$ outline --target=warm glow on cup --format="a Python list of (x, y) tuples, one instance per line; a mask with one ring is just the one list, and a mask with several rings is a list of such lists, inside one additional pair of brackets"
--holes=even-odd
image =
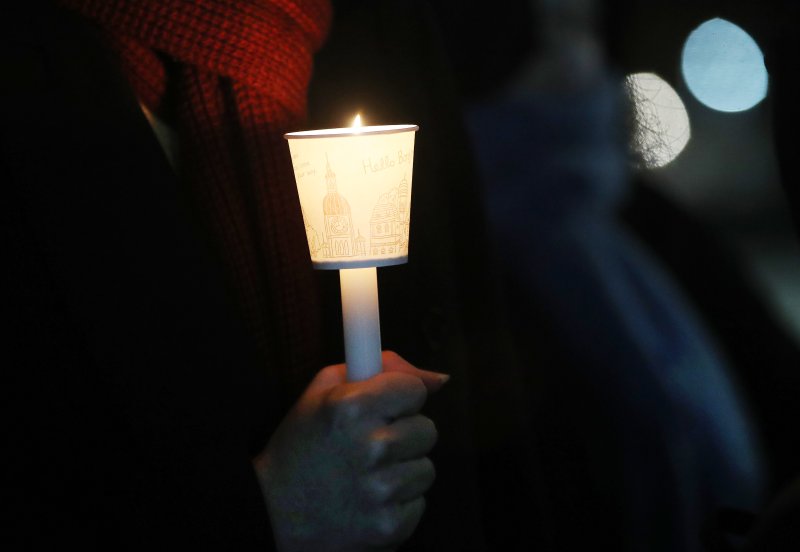
[(340, 269), (348, 377), (352, 380), (364, 379), (380, 371), (380, 338), (375, 267), (406, 263), (408, 254), (411, 188), (416, 125), (360, 126), (360, 115), (352, 127), (286, 133), (291, 154), (311, 259), (316, 269)]
[(311, 258), (315, 269), (330, 269), (386, 266), (406, 262), (408, 252), (409, 220), (415, 132), (419, 127), (413, 125), (387, 125), (318, 130), (286, 134), (291, 153)]

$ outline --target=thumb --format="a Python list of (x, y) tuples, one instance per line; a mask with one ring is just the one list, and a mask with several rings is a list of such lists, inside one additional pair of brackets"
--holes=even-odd
[(382, 356), (383, 368), (383, 372), (400, 372), (415, 376), (420, 378), (429, 392), (434, 392), (438, 390), (450, 379), (449, 375), (443, 373), (420, 369), (414, 366), (399, 355), (392, 351), (383, 351)]

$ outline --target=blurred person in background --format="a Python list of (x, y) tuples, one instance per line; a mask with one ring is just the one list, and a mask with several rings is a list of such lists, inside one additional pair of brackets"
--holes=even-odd
[(495, 260), (503, 274), (511, 331), (518, 344), (530, 343), (534, 336), (546, 336), (545, 351), (517, 346), (528, 361), (532, 434), (539, 452), (541, 517), (550, 521), (544, 529), (555, 549), (574, 550), (604, 543), (623, 550), (702, 550), (702, 534), (721, 508), (760, 509), (767, 479), (757, 430), (735, 374), (698, 308), (654, 251), (621, 221), (619, 214), (631, 190), (621, 77), (608, 58), (605, 35), (612, 22), (618, 6), (588, 1), (556, 2), (514, 2), (507, 10), (484, 16), (447, 2), (439, 2), (450, 51), (467, 101), (466, 118), (483, 179)]

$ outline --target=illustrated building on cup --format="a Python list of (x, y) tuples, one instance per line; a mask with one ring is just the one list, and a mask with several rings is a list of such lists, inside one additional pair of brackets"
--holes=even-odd
[[(331, 258), (362, 256), (367, 254), (367, 241), (360, 231), (353, 227), (351, 210), (348, 202), (337, 190), (336, 175), (326, 157), (326, 172), (325, 176), (327, 192), (323, 199), (324, 240), (321, 244), (316, 230), (307, 222), (305, 226), (310, 251), (314, 255), (321, 249), (324, 257)], [(405, 175), (398, 187), (382, 194), (372, 212), (369, 235), (369, 255), (395, 254), (407, 250), (409, 234), (409, 186)]]
[(408, 184), (405, 176), (399, 186), (382, 195), (374, 209), (370, 221), (370, 254), (374, 255), (381, 254), (391, 254), (406, 249), (408, 245), (409, 227), (409, 214), (407, 209), (408, 201)]
[(329, 160), (326, 157), (326, 176), (327, 193), (323, 199), (324, 229), (325, 241), (323, 245), (323, 253), (325, 257), (349, 257), (355, 254), (351, 211), (349, 203), (337, 190), (336, 183), (336, 176), (331, 167)]

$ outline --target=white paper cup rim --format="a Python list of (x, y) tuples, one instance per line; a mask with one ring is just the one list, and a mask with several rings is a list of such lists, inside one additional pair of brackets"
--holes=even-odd
[(388, 134), (407, 132), (411, 131), (415, 132), (419, 130), (418, 125), (402, 124), (397, 125), (384, 125), (357, 127), (353, 127), (326, 129), (292, 132), (284, 134), (284, 138), (288, 140), (293, 139), (325, 138), (334, 137), (355, 137), (367, 135)]

